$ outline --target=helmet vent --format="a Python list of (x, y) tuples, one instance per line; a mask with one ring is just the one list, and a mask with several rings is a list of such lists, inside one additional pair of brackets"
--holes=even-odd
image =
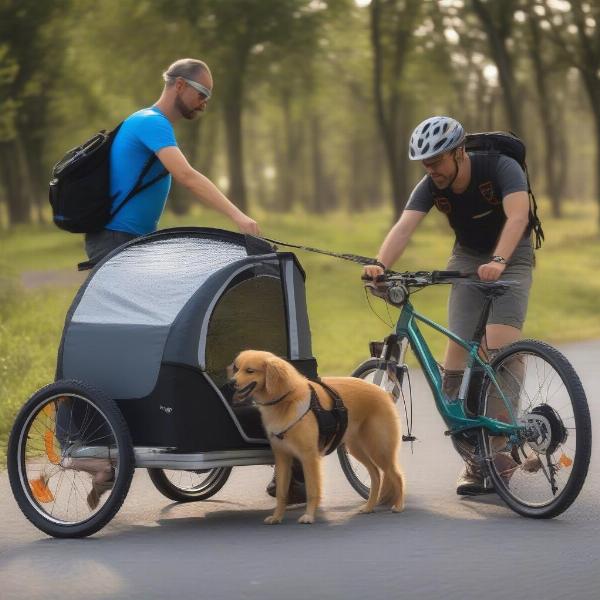
[(459, 146), (464, 139), (465, 134), (464, 129), (460, 123), (451, 117), (439, 116), (435, 116), (427, 119), (418, 125), (412, 133), (409, 148), (409, 158), (412, 160), (425, 160), (443, 152), (451, 150)]

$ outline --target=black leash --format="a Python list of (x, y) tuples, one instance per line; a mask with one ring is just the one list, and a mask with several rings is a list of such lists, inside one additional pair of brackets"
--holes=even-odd
[(338, 253), (311, 247), (292, 244), (276, 240), (261, 237), (260, 239), (273, 244), (302, 250), (334, 257), (353, 262), (366, 266), (369, 265), (376, 265), (385, 269), (384, 265), (375, 259), (359, 255), (347, 253)]

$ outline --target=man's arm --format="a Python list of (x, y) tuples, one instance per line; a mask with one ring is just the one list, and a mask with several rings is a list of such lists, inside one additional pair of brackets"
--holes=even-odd
[[(492, 255), (503, 257), (508, 261), (522, 237), (529, 223), (529, 200), (527, 192), (519, 191), (507, 195), (503, 200), (503, 208), (507, 218), (495, 249)], [(478, 272), (480, 279), (488, 281), (494, 281), (499, 279), (506, 267), (504, 263), (490, 262), (479, 267)]]
[(158, 151), (157, 156), (163, 165), (177, 182), (183, 185), (187, 188), (207, 206), (223, 214), (233, 221), (241, 232), (260, 236), (260, 231), (256, 222), (241, 211), (207, 178), (192, 167), (178, 147), (174, 146), (168, 146)]
[[(377, 260), (383, 264), (387, 268), (391, 267), (400, 257), (404, 251), (414, 231), (427, 213), (415, 210), (404, 210), (399, 219), (389, 232), (383, 242), (377, 256)], [(375, 265), (373, 266), (366, 266), (364, 270), (365, 275), (373, 278), (383, 273), (383, 269)]]

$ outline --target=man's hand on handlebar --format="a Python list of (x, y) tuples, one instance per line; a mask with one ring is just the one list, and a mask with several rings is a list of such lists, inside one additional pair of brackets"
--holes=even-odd
[(496, 281), (500, 278), (506, 267), (506, 265), (498, 262), (490, 262), (480, 266), (477, 271), (477, 275), (478, 275), (481, 281)]
[(366, 265), (363, 269), (363, 279), (369, 279), (375, 282), (379, 276), (384, 274), (385, 270), (382, 265)]
[(365, 283), (365, 288), (367, 288), (372, 295), (382, 298), (387, 298), (387, 289), (383, 287), (383, 282), (379, 282), (378, 280), (385, 272), (383, 265), (367, 265), (363, 268), (363, 272), (361, 278)]

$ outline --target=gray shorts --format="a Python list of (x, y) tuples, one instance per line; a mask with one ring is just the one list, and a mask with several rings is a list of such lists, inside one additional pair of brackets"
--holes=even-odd
[(89, 260), (97, 263), (108, 254), (121, 245), (137, 237), (136, 235), (120, 231), (116, 231), (105, 229), (98, 232), (90, 233), (85, 234), (85, 250)]
[[(524, 238), (518, 245), (500, 279), (518, 282), (500, 297), (493, 299), (488, 324), (500, 324), (522, 329), (527, 310), (529, 294), (532, 282), (532, 273), (534, 262), (533, 248), (529, 239)], [(463, 339), (471, 339), (478, 323), (484, 304), (484, 296), (480, 289), (473, 286), (456, 284), (452, 286), (448, 304), (449, 318), (448, 317), (449, 329)], [(463, 247), (456, 244), (446, 269), (470, 273), (476, 273), (478, 267), (490, 261), (492, 255), (480, 253)]]

